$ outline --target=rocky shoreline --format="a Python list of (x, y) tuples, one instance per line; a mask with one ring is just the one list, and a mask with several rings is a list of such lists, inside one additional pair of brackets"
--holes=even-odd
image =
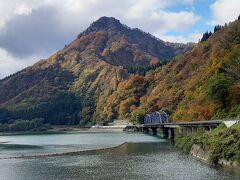
[[(210, 158), (210, 154), (211, 156), (210, 152), (203, 150), (200, 145), (194, 144), (193, 145), (189, 153), (191, 156), (206, 163), (211, 164), (212, 164)], [(240, 170), (240, 163), (237, 161), (232, 161), (223, 159), (219, 159), (217, 163), (216, 161), (216, 165), (219, 165), (223, 167), (232, 168), (239, 168)]]

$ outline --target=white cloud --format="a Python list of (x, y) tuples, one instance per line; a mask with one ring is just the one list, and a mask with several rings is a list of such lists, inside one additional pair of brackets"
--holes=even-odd
[(32, 13), (32, 7), (29, 6), (25, 3), (21, 3), (16, 7), (15, 12), (15, 14), (20, 15), (28, 15)]
[(44, 0), (41, 2), (42, 1), (36, 0), (14, 0), (8, 1), (4, 0), (0, 0), (0, 30), (2, 27), (3, 29), (7, 22), (7, 21), (16, 15), (20, 15), (24, 14), (26, 15), (31, 13), (32, 9), (37, 8), (43, 5), (43, 4), (41, 3), (45, 1)]
[[(170, 12), (164, 11), (164, 8), (174, 5), (181, 4), (192, 5), (194, 1), (192, 0), (123, 0), (119, 1), (113, 0), (44, 0), (40, 1), (36, 0), (12, 0), (10, 1), (0, 0), (0, 21), (2, 25), (7, 23), (10, 19), (17, 15), (31, 15), (32, 11), (35, 9), (45, 8), (54, 9), (56, 14), (55, 15), (57, 20), (56, 23), (68, 29), (75, 28), (75, 29), (83, 26), (86, 27), (91, 21), (95, 20), (101, 16), (112, 16), (117, 18), (127, 23), (131, 26), (140, 26), (145, 29), (150, 31), (151, 29), (155, 29), (154, 27), (158, 27), (168, 29), (168, 27), (172, 28), (171, 25), (179, 21), (180, 19), (179, 23), (174, 27), (179, 27), (179, 24), (184, 23), (183, 25), (187, 26), (191, 25), (196, 22), (198, 17), (192, 12), (183, 11), (181, 12)], [(141, 23), (135, 23), (140, 21)], [(158, 26), (154, 23), (158, 23)], [(171, 21), (175, 20), (174, 23)]]
[[(155, 21), (152, 25), (152, 27), (155, 26), (156, 31), (155, 30), (154, 34), (159, 35), (171, 30), (177, 31), (181, 31), (186, 29), (190, 26), (196, 23), (196, 21), (200, 19), (201, 18), (195, 15), (195, 14), (191, 12), (183, 11), (177, 13), (175, 12), (160, 11), (158, 12), (154, 12), (150, 18), (151, 18)], [(159, 26), (156, 26), (158, 24), (159, 22)], [(159, 37), (161, 37), (160, 35)]]
[(237, 18), (240, 13), (240, 0), (217, 0), (212, 4), (211, 5), (212, 12), (213, 14), (213, 18), (211, 22), (213, 24), (222, 24), (227, 23), (231, 21), (233, 21)]
[[(53, 52), (59, 49), (72, 40), (82, 31), (88, 27), (91, 22), (102, 16), (108, 16), (115, 17), (125, 24), (131, 27), (136, 27), (153, 34), (162, 39), (162, 35), (171, 30), (177, 31), (181, 31), (195, 24), (199, 18), (190, 10), (186, 10), (178, 12), (166, 11), (166, 8), (180, 4), (192, 7), (194, 0), (111, 0), (23, 0), (14, 0), (8, 1), (4, 0), (0, 0), (0, 78), (33, 63), (37, 59), (32, 57), (39, 57), (39, 54), (49, 55)], [(186, 38), (179, 37), (171, 40), (186, 42)]]
[(124, 0), (120, 1), (110, 0), (44, 0), (40, 1), (34, 0), (11, 0), (9, 4), (4, 0), (0, 0), (0, 47), (4, 48), (14, 55), (19, 55), (24, 56), (36, 53), (35, 51), (42, 51), (41, 53), (51, 53), (62, 47), (67, 43), (72, 40), (92, 22), (102, 16), (111, 16), (115, 17), (125, 24), (129, 25), (131, 27), (136, 27), (156, 35), (165, 33), (172, 30), (177, 31), (183, 30), (196, 23), (196, 21), (200, 18), (190, 11), (171, 12), (164, 9), (170, 6), (180, 4), (192, 5), (194, 0)]
[(0, 79), (5, 77), (6, 76), (18, 71), (28, 66), (33, 64), (35, 61), (39, 59), (39, 57), (35, 56), (28, 57), (27, 59), (25, 58), (23, 59), (17, 58), (8, 53), (5, 49), (1, 48), (0, 49)]
[(186, 43), (191, 42), (198, 42), (199, 40), (200, 38), (201, 40), (202, 34), (203, 33), (193, 33), (191, 34), (190, 34), (187, 36), (178, 35), (174, 36), (168, 35), (164, 35), (160, 36), (162, 37), (162, 40), (170, 42)]

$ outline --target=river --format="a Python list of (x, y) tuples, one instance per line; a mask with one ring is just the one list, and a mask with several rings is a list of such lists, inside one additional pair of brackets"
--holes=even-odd
[[(0, 136), (0, 142), (6, 142), (0, 145), (0, 180), (15, 180), (66, 179), (151, 179), (174, 180), (225, 180), (240, 179), (240, 173), (221, 168), (213, 167), (192, 158), (175, 148), (171, 142), (156, 136), (152, 136), (140, 133), (108, 132), (70, 132), (54, 134), (24, 135), (16, 135)], [(117, 148), (103, 150), (89, 151), (88, 150), (98, 149), (110, 147), (116, 147)], [(76, 154), (68, 154), (58, 155), (62, 153), (77, 152)], [(54, 155), (56, 152), (58, 156)]]

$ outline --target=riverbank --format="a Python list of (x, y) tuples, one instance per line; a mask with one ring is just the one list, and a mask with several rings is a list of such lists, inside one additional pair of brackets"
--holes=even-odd
[(240, 168), (240, 124), (236, 124), (229, 128), (222, 124), (211, 132), (198, 131), (200, 132), (190, 136), (184, 136), (177, 133), (175, 140), (177, 147), (182, 149), (183, 151), (200, 160), (210, 164), (219, 165), (225, 167)]
[(0, 160), (7, 159), (31, 159), (36, 158), (51, 157), (62, 156), (66, 156), (71, 155), (71, 156), (75, 155), (75, 156), (77, 155), (89, 153), (98, 153), (96, 152), (100, 153), (102, 151), (112, 150), (118, 148), (126, 144), (128, 142), (123, 142), (125, 143), (122, 143), (118, 145), (107, 147), (94, 149), (90, 149), (84, 150), (74, 151), (62, 153), (56, 153), (46, 154), (30, 155), (24, 155), (11, 157), (1, 158), (0, 156)]
[[(87, 131), (92, 132), (122, 132), (124, 128), (125, 127), (113, 126), (104, 126), (92, 127), (88, 127), (64, 125), (52, 125), (54, 126), (50, 126), (48, 129), (42, 130), (30, 130), (26, 131), (10, 132), (0, 132), (0, 136), (11, 135), (21, 135), (44, 134), (55, 134), (59, 133), (72, 132), (72, 133), (77, 132), (83, 132)], [(1, 145), (1, 141), (0, 143)]]
[(49, 125), (48, 128), (44, 129), (37, 129), (24, 131), (8, 132), (0, 132), (0, 136), (11, 135), (17, 135), (38, 134), (49, 134), (54, 133), (52, 134), (68, 132), (86, 131), (90, 129), (90, 127), (70, 126), (72, 125)]

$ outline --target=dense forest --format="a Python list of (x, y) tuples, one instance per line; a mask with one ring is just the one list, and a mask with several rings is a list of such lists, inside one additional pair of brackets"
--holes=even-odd
[(159, 109), (163, 109), (169, 113), (172, 121), (182, 121), (205, 120), (233, 117), (239, 116), (240, 112), (240, 80), (239, 76), (240, 68), (240, 22), (238, 20), (224, 27), (220, 26), (215, 26), (215, 32), (205, 40), (200, 42), (194, 49), (184, 55), (177, 56), (171, 62), (152, 71), (147, 72), (145, 76), (133, 74), (119, 84), (117, 90), (104, 100), (100, 106), (103, 107), (99, 112), (98, 117), (105, 119), (113, 119), (118, 118), (123, 119), (127, 118), (137, 123), (141, 122), (145, 114)]
[(6, 78), (0, 80), (0, 123), (9, 129), (10, 124), (25, 123), (26, 127), (34, 127), (32, 122), (40, 118), (42, 124), (78, 124), (83, 125), (108, 122), (117, 119), (129, 119), (135, 123), (141, 123), (145, 114), (157, 110), (162, 109), (169, 113), (171, 120), (176, 121), (210, 120), (219, 118), (236, 117), (240, 115), (240, 19), (223, 26), (217, 25), (212, 32), (206, 32), (198, 44), (182, 44), (166, 43), (152, 36), (137, 29), (132, 29), (121, 24), (117, 19), (104, 17), (95, 22), (74, 41), (61, 50), (45, 60), (41, 60), (36, 64)]

